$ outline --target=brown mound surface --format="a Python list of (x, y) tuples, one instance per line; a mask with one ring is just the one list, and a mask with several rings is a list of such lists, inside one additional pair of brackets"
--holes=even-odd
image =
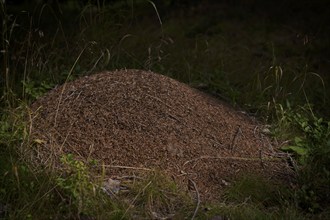
[(135, 70), (123, 70), (112, 72), (104, 72), (90, 76), (84, 77), (56, 88), (35, 102), (32, 106), (33, 113), (32, 137), (43, 141), (43, 145), (38, 150), (38, 156), (42, 163), (46, 163), (50, 157), (56, 157), (64, 153), (72, 153), (82, 158), (92, 158), (101, 160), (110, 167), (108, 172), (111, 177), (133, 171), (120, 166), (140, 168), (153, 168), (165, 171), (181, 183), (187, 183), (188, 179), (194, 180), (203, 198), (208, 199), (216, 198), (220, 189), (239, 173), (246, 172), (257, 172), (270, 177), (276, 175), (285, 167), (284, 163), (274, 157), (275, 153), (267, 138), (261, 132), (261, 126), (256, 121), (213, 98), (170, 78), (150, 72)]

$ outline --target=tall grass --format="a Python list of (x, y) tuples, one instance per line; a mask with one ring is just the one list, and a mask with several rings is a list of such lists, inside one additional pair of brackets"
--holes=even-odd
[(13, 29), (15, 25), (15, 21), (13, 22), (9, 22), (10, 18), (6, 11), (6, 5), (2, 2), (0, 3), (1, 9), (1, 20), (3, 21), (1, 27), (1, 53), (2, 61), (1, 59), (2, 64), (1, 73), (2, 73), (2, 77), (1, 84), (3, 91), (3, 97), (1, 97), (1, 100), (9, 100), (10, 84), (9, 74), (10, 70), (9, 59), (9, 50), (10, 41)]

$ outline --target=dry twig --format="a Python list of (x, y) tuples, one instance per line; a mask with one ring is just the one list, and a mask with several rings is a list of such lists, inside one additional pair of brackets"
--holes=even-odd
[(240, 135), (242, 135), (242, 131), (240, 125), (237, 129), (235, 134), (232, 140), (231, 147), (230, 145), (230, 150), (233, 151), (236, 145), (237, 140)]
[[(191, 160), (186, 161), (183, 165), (183, 166), (187, 165), (187, 164), (198, 160), (207, 159), (215, 159), (232, 160), (249, 161), (259, 161), (260, 159), (260, 157), (256, 158), (255, 157), (251, 158), (241, 157), (224, 157), (216, 156), (218, 157), (212, 156), (200, 156), (202, 157), (195, 158)], [(264, 157), (262, 158), (263, 160), (267, 159), (269, 161), (279, 161), (282, 159), (278, 158), (271, 157), (265, 158)]]
[(141, 170), (148, 171), (153, 171), (155, 170), (147, 168), (141, 167), (132, 167), (128, 166), (114, 165), (101, 165), (104, 167), (116, 168), (125, 169)]
[(197, 187), (196, 183), (191, 179), (188, 180), (193, 184), (193, 185), (197, 195), (197, 204), (193, 215), (191, 219), (193, 219), (191, 220), (195, 219), (196, 216), (200, 205), (200, 195), (198, 190)]

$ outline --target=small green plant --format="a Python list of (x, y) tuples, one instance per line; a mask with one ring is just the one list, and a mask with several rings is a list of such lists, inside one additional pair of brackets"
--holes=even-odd
[(75, 206), (78, 217), (81, 214), (93, 214), (93, 202), (95, 201), (97, 194), (97, 185), (94, 183), (92, 181), (87, 168), (82, 161), (75, 160), (72, 154), (68, 154), (61, 157), (61, 161), (63, 168), (64, 173), (56, 179), (57, 184), (59, 188), (64, 191), (64, 199), (61, 206), (62, 209), (67, 209), (67, 205), (70, 205), (71, 208)]
[(300, 107), (295, 110), (288, 104), (286, 110), (280, 103), (277, 108), (278, 125), (275, 131), (279, 137), (286, 138), (293, 137), (292, 143), (290, 145), (281, 147), (283, 151), (294, 152), (297, 157), (301, 159), (300, 163), (305, 163), (305, 157), (309, 156), (310, 153), (313, 153), (315, 146), (319, 146), (323, 144), (323, 142), (329, 138), (330, 132), (330, 122), (323, 121), (323, 118), (317, 118), (313, 113), (309, 106), (304, 107)]
[(306, 146), (306, 143), (299, 137), (295, 137), (293, 141), (292, 145), (285, 146), (281, 147), (281, 150), (286, 151), (284, 152), (294, 153), (296, 158), (298, 158), (298, 160), (300, 163), (301, 164), (305, 163), (306, 157), (308, 153), (308, 146)]
[(284, 137), (291, 140), (290, 144), (282, 147), (281, 149), (286, 152), (292, 153), (297, 162), (297, 166), (293, 167), (297, 170), (299, 188), (296, 193), (297, 204), (303, 209), (313, 213), (323, 211), (330, 203), (329, 197), (330, 195), (330, 141), (330, 122), (326, 122), (323, 118), (319, 118), (315, 116), (309, 105), (295, 109), (292, 109), (289, 104), (285, 109), (282, 105), (278, 105), (278, 126), (275, 131), (279, 137)]
[(54, 87), (54, 84), (50, 83), (48, 83), (44, 81), (39, 84), (33, 81), (22, 81), (23, 85), (25, 89), (25, 94), (29, 96), (28, 98), (33, 100), (38, 98), (40, 97), (52, 88)]

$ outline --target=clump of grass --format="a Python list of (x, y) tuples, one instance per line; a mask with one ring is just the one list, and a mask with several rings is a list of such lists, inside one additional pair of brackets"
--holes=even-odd
[(207, 214), (202, 215), (201, 219), (211, 219), (217, 217), (220, 219), (232, 219), (243, 220), (247, 219), (266, 220), (270, 219), (274, 220), (281, 219), (290, 219), (294, 220), (307, 219), (309, 218), (303, 215), (294, 207), (287, 206), (285, 207), (281, 207), (277, 209), (269, 210), (261, 208), (253, 204), (247, 204), (243, 202), (239, 204), (228, 204), (226, 203), (218, 204), (215, 206), (209, 206), (205, 209)]
[(279, 204), (284, 200), (283, 196), (288, 196), (287, 193), (284, 193), (285, 187), (281, 188), (281, 185), (276, 185), (270, 181), (268, 181), (257, 176), (242, 176), (227, 190), (226, 197), (228, 201), (244, 201), (248, 203), (256, 204), (263, 207), (273, 207)]
[[(1, 207), (6, 207), (2, 211), (1, 215), (10, 219), (21, 218), (27, 219), (32, 218), (32, 214), (36, 212), (43, 216), (44, 212), (42, 207), (45, 203), (50, 207), (49, 211), (52, 212), (54, 203), (52, 199), (47, 200), (49, 194), (48, 190), (53, 186), (51, 178), (43, 171), (35, 172), (27, 162), (26, 164), (26, 158), (22, 157), (22, 148), (24, 148), (24, 140), (26, 137), (26, 127), (22, 120), (21, 114), (22, 110), (16, 108), (16, 111), (8, 112), (6, 114), (2, 114), (1, 129), (0, 133), (1, 145), (2, 150), (0, 154), (1, 159), (0, 160), (0, 190), (1, 194), (0, 201)], [(10, 122), (10, 126), (6, 125)]]
[(31, 219), (40, 218), (44, 219), (57, 218), (79, 219), (84, 217), (103, 218), (111, 218), (122, 217), (126, 208), (123, 201), (113, 200), (101, 190), (99, 182), (91, 180), (90, 173), (87, 173), (84, 165), (80, 162), (66, 158), (63, 165), (66, 165), (66, 172), (60, 175), (59, 170), (51, 171), (48, 169), (42, 169), (37, 172), (27, 164), (15, 160), (15, 156), (13, 153), (9, 159), (1, 157), (1, 177), (0, 186), (1, 198), (0, 202), (1, 206), (1, 216), (10, 219)]
[(133, 182), (128, 185), (129, 189), (128, 196), (131, 198), (128, 200), (129, 206), (125, 213), (131, 213), (131, 216), (137, 215), (141, 218), (162, 219), (180, 219), (189, 216), (193, 216), (195, 208), (194, 202), (187, 192), (183, 191), (179, 186), (162, 173), (158, 171), (154, 171), (151, 173), (149, 173), (143, 177), (142, 182), (141, 180)]
[(298, 209), (295, 205), (293, 196), (287, 187), (255, 175), (251, 176), (243, 175), (238, 178), (226, 191), (224, 195), (224, 199), (215, 205), (206, 205), (203, 212), (200, 212), (200, 215), (209, 217), (216, 216), (226, 219), (305, 219)]

